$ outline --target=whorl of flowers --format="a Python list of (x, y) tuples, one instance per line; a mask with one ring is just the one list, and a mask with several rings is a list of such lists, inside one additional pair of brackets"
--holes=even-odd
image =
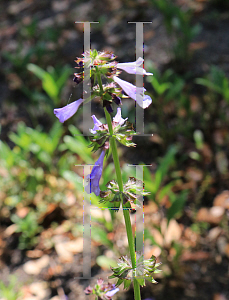
[(97, 285), (96, 283), (94, 288), (93, 288), (90, 286), (87, 287), (84, 291), (86, 295), (88, 295), (92, 294), (98, 296), (98, 299), (101, 300), (111, 300), (114, 295), (119, 291), (119, 288), (116, 287), (115, 284), (107, 283), (105, 283), (103, 279), (98, 279), (97, 281)]
[[(103, 107), (106, 107), (109, 113), (113, 112), (112, 102), (118, 105), (122, 104), (121, 99), (129, 97), (136, 101), (144, 109), (148, 107), (152, 102), (152, 100), (149, 95), (144, 94), (147, 89), (137, 87), (130, 83), (118, 77), (121, 73), (120, 69), (130, 74), (153, 75), (152, 73), (148, 73), (141, 67), (143, 60), (140, 56), (136, 62), (119, 63), (115, 61), (116, 57), (112, 52), (106, 51), (98, 52), (95, 50), (85, 52), (82, 58), (78, 58), (75, 60), (76, 64), (76, 69), (81, 69), (84, 67), (90, 67), (90, 74), (91, 82), (94, 83), (98, 72), (106, 79), (107, 83), (103, 85), (103, 93), (102, 95), (98, 84), (92, 86), (92, 91), (91, 98), (100, 98), (103, 103)], [(80, 99), (73, 102), (62, 108), (54, 109), (54, 113), (60, 122), (64, 122), (74, 115), (83, 101), (87, 103), (90, 99), (84, 99)], [(74, 77), (73, 81), (77, 84), (82, 83), (84, 76), (84, 71), (82, 70), (77, 73), (74, 73)]]

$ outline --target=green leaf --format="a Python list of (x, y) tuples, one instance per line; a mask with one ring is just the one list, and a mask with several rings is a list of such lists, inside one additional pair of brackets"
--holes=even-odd
[(185, 81), (183, 79), (179, 78), (177, 78), (173, 84), (171, 86), (168, 92), (167, 94), (166, 92), (165, 100), (168, 101), (178, 96), (181, 92), (184, 87), (185, 83)]
[(41, 80), (43, 80), (45, 76), (46, 71), (45, 71), (41, 68), (38, 66), (34, 64), (31, 63), (27, 65), (27, 69), (33, 73)]
[(202, 78), (198, 78), (194, 81), (198, 84), (208, 87), (209, 89), (219, 93), (220, 94), (222, 93), (222, 89), (211, 81), (212, 80)]
[(204, 144), (204, 136), (202, 131), (200, 130), (195, 130), (193, 134), (193, 136), (196, 146), (197, 149), (202, 149)]
[(175, 185), (176, 183), (177, 182), (173, 181), (169, 183), (162, 188), (161, 189), (158, 194), (158, 198), (160, 202), (165, 195), (170, 195), (172, 191), (172, 189)]
[(144, 285), (145, 287), (145, 279), (143, 278), (136, 278), (137, 282), (138, 280), (139, 285), (143, 287)]
[(14, 142), (17, 145), (23, 149), (27, 151), (29, 151), (29, 147), (31, 143), (31, 141), (32, 141), (30, 136), (28, 136), (24, 131), (23, 133), (24, 134), (18, 135), (14, 133), (10, 133), (9, 136), (10, 140)]
[(14, 166), (16, 158), (17, 155), (10, 148), (7, 144), (0, 141), (0, 160), (2, 164), (3, 165), (8, 168)]
[(186, 190), (184, 191), (183, 191), (178, 195), (176, 199), (172, 204), (170, 208), (168, 209), (167, 213), (167, 217), (168, 223), (169, 223), (171, 219), (176, 217), (182, 210), (184, 206), (187, 199), (188, 193), (188, 191)]
[[(117, 284), (116, 282), (116, 287), (120, 286), (124, 280), (122, 279), (118, 279)], [(112, 278), (110, 275), (109, 278)]]
[(67, 80), (68, 80), (68, 78), (73, 72), (72, 73), (72, 68), (68, 67), (70, 66), (65, 66), (62, 71), (61, 74), (62, 75), (58, 78), (56, 83), (58, 87), (59, 91), (61, 90), (64, 85), (65, 85)]
[(156, 242), (154, 238), (151, 234), (149, 230), (146, 228), (144, 231), (144, 238), (147, 239), (151, 240), (151, 242), (153, 245), (157, 245), (160, 249), (162, 247)]
[(96, 258), (96, 263), (101, 267), (104, 269), (105, 269), (109, 270), (111, 266), (112, 267), (115, 267), (117, 264), (115, 260), (104, 255), (101, 255)]
[(129, 280), (124, 280), (124, 289), (128, 289), (131, 284), (131, 281)]
[(162, 95), (164, 92), (172, 86), (172, 83), (168, 82), (160, 83), (157, 78), (153, 76), (154, 77), (149, 78), (152, 80), (150, 80), (152, 85), (154, 89), (158, 95)]
[(92, 226), (91, 231), (91, 238), (95, 241), (101, 243), (103, 245), (105, 245), (111, 248), (113, 248), (113, 243), (108, 239), (107, 234), (103, 229), (97, 226), (96, 227), (96, 228)]
[(27, 67), (27, 69), (35, 74), (42, 82), (42, 86), (45, 91), (55, 104), (56, 105), (57, 105), (59, 100), (58, 97), (60, 91), (56, 82), (54, 78), (50, 73), (45, 71), (41, 68), (38, 66), (34, 64), (28, 64)]
[(94, 51), (89, 51), (91, 52), (91, 56), (93, 60), (94, 59), (97, 57), (98, 53), (96, 49), (92, 50)]
[(42, 84), (43, 88), (45, 91), (54, 102), (57, 106), (59, 99), (58, 101), (59, 90), (56, 83), (53, 78), (50, 74), (46, 72), (44, 77), (42, 81)]
[(46, 152), (42, 151), (37, 155), (37, 156), (39, 160), (43, 162), (45, 165), (49, 166), (51, 164), (52, 160), (51, 156)]
[(171, 167), (175, 160), (175, 156), (178, 150), (178, 148), (176, 145), (172, 145), (169, 149), (166, 155), (160, 161), (160, 163), (155, 175), (155, 178), (151, 180), (150, 177), (149, 173), (147, 174), (147, 178), (145, 181), (145, 187), (148, 191), (153, 193), (155, 195), (157, 191), (158, 191), (160, 186), (170, 167)]
[(62, 174), (63, 178), (70, 182), (72, 182), (75, 186), (77, 190), (83, 191), (83, 184), (82, 186), (83, 180), (79, 175), (72, 171), (66, 170), (62, 172)]
[(64, 142), (67, 148), (68, 149), (75, 153), (76, 153), (82, 158), (85, 163), (94, 163), (94, 162), (91, 156), (91, 152), (89, 148), (86, 145), (85, 147), (85, 142), (82, 143), (80, 138), (78, 137), (64, 136)]

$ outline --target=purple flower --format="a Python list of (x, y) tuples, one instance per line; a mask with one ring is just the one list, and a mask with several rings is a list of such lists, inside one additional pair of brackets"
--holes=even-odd
[(117, 112), (114, 118), (113, 117), (113, 122), (118, 123), (120, 126), (123, 125), (128, 118), (124, 119), (121, 117), (121, 108), (118, 107), (117, 110)]
[(89, 285), (90, 286), (86, 287), (84, 291), (86, 295), (90, 295), (93, 291), (93, 288)]
[(107, 292), (106, 292), (105, 296), (109, 297), (113, 297), (119, 290), (119, 288), (115, 288), (115, 287), (114, 285), (113, 289)]
[(130, 74), (148, 75), (154, 75), (151, 73), (147, 73), (141, 66), (144, 60), (142, 60), (144, 59), (140, 57), (134, 62), (122, 63), (118, 63), (117, 66), (118, 69), (121, 69), (125, 71)]
[(118, 105), (122, 104), (121, 100), (122, 99), (113, 93), (111, 95), (114, 102)]
[(80, 99), (73, 102), (62, 108), (60, 108), (54, 109), (54, 113), (61, 123), (65, 122), (68, 119), (74, 115), (77, 111), (80, 105), (83, 101), (84, 100), (80, 98)]
[(107, 283), (104, 282), (103, 279), (98, 279), (97, 281), (97, 285), (95, 285), (95, 288), (91, 288), (89, 285), (84, 291), (86, 295), (95, 294), (98, 296), (99, 296), (98, 299), (103, 300), (111, 300), (115, 293), (119, 291), (119, 288), (116, 288), (115, 284)]
[(103, 107), (106, 107), (107, 111), (111, 114), (113, 111), (111, 104), (111, 102), (107, 100), (103, 100)]
[(86, 178), (90, 180), (89, 181), (88, 185), (85, 188), (86, 192), (89, 194), (93, 192), (94, 192), (96, 196), (99, 196), (100, 193), (99, 182), (102, 175), (103, 166), (103, 162), (105, 155), (106, 150), (104, 149), (101, 153), (99, 158), (96, 162), (94, 167), (93, 168), (91, 174)]
[[(119, 107), (117, 108), (117, 112), (115, 116), (114, 118), (113, 116), (113, 123), (117, 123), (115, 124), (117, 127), (117, 124), (121, 126), (123, 125), (128, 118), (124, 119), (121, 116), (121, 108)], [(92, 115), (92, 120), (93, 118), (94, 125), (93, 129), (89, 129), (92, 134), (96, 134), (97, 129), (98, 130), (101, 130), (100, 126), (104, 124), (98, 120), (95, 115)]]
[(95, 117), (97, 116), (93, 115), (92, 116), (94, 124), (94, 128), (93, 129), (89, 129), (92, 134), (96, 134), (96, 131), (100, 129), (99, 127), (103, 124)]
[[(120, 85), (120, 86), (123, 90), (128, 96), (136, 101), (137, 101), (138, 105), (144, 109), (148, 107), (152, 102), (152, 100), (150, 96), (146, 95), (144, 95), (144, 93), (146, 90), (144, 87), (140, 88), (141, 87), (137, 87), (132, 84), (128, 82), (123, 80), (116, 76), (113, 77), (113, 78), (116, 83)], [(140, 99), (136, 99), (136, 91), (139, 95), (140, 93)]]
[(100, 286), (102, 286), (104, 282), (105, 281), (101, 278), (100, 277), (97, 281), (97, 284)]
[(74, 73), (74, 77), (75, 76), (73, 80), (76, 84), (78, 84), (82, 82), (83, 78), (83, 73)]

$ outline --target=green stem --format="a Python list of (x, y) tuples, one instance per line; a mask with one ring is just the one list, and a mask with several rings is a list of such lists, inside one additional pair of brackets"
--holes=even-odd
[[(123, 185), (121, 171), (120, 167), (119, 160), (115, 138), (116, 137), (112, 136), (113, 133), (113, 128), (111, 131), (112, 126), (110, 114), (107, 112), (106, 108), (104, 108), (109, 130), (111, 135), (110, 142), (116, 173), (118, 183), (120, 192), (123, 192)], [(129, 213), (129, 209), (125, 209), (123, 206), (123, 213), (125, 221), (126, 229), (128, 240), (129, 247), (131, 260), (133, 269), (134, 268), (136, 268), (136, 262), (135, 247), (134, 240), (132, 232), (131, 222)], [(134, 279), (134, 290), (135, 300), (141, 300), (140, 289), (139, 283), (138, 283), (136, 279)], [(123, 205), (123, 200), (122, 202), (122, 207)]]
[(137, 280), (135, 278), (133, 282), (134, 286), (134, 290), (135, 300), (137, 299), (141, 300), (140, 286)]
[(100, 94), (102, 97), (103, 92), (103, 88), (102, 83), (101, 76), (99, 72), (99, 68), (97, 66), (95, 67), (96, 69), (97, 78), (100, 89)]
[[(116, 173), (118, 183), (120, 192), (123, 192), (123, 184), (122, 177), (119, 160), (116, 142), (115, 138), (113, 135), (113, 130), (111, 118), (106, 108), (104, 108), (105, 113), (108, 126), (110, 135), (110, 142)], [(132, 232), (131, 222), (129, 213), (129, 209), (125, 209), (123, 205), (123, 198), (122, 200), (123, 212), (124, 217), (125, 221), (127, 235), (130, 253), (131, 260), (132, 264), (132, 268), (136, 269), (136, 262), (135, 247), (134, 238)], [(135, 278), (133, 282), (134, 286), (134, 290), (135, 300), (141, 300), (140, 287), (140, 286), (136, 279)], [(100, 94), (102, 97), (103, 93), (103, 89), (101, 77), (98, 67), (96, 67), (97, 78), (100, 89)], [(122, 198), (122, 194), (121, 193), (121, 198)]]

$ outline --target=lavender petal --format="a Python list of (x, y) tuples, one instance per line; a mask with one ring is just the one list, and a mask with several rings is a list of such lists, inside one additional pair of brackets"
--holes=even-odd
[(94, 192), (96, 196), (99, 196), (100, 193), (99, 182), (102, 175), (103, 166), (103, 162), (105, 155), (106, 150), (103, 150), (100, 155), (99, 159), (96, 161), (95, 165), (92, 170), (90, 175), (86, 178), (90, 180), (89, 181), (88, 185), (85, 188), (86, 192), (89, 194), (93, 192)]
[(144, 87), (140, 88), (141, 87), (137, 87), (132, 84), (128, 82), (123, 80), (116, 76), (114, 76), (113, 79), (116, 83), (120, 85), (120, 86), (123, 90), (128, 96), (136, 101), (136, 90), (139, 95), (140, 95), (140, 99), (137, 99), (137, 101), (138, 105), (142, 107), (144, 109), (148, 107), (152, 102), (152, 100), (150, 96), (146, 95), (143, 96), (143, 95), (146, 90)]
[(99, 126), (103, 125), (102, 124), (96, 117), (95, 115), (92, 115), (93, 120), (94, 124), (94, 125), (93, 129), (90, 129), (90, 131), (92, 134), (96, 134), (96, 131), (99, 130)]
[(108, 291), (105, 295), (109, 297), (115, 296), (113, 295), (116, 294), (119, 290), (119, 288), (115, 288), (115, 289)]
[(124, 119), (121, 117), (121, 108), (118, 107), (117, 110), (117, 112), (114, 118), (113, 117), (113, 122), (120, 124), (118, 125), (123, 125), (124, 123), (128, 118)]
[(130, 74), (147, 75), (153, 75), (152, 73), (148, 73), (141, 67), (140, 67), (144, 60), (140, 57), (139, 57), (137, 61), (133, 62), (122, 63), (118, 63), (117, 66), (118, 69), (121, 69), (125, 71)]
[(74, 115), (77, 111), (80, 105), (83, 101), (84, 100), (80, 98), (80, 99), (73, 102), (67, 105), (62, 108), (58, 108), (54, 109), (54, 113), (61, 123), (63, 123), (68, 119)]

